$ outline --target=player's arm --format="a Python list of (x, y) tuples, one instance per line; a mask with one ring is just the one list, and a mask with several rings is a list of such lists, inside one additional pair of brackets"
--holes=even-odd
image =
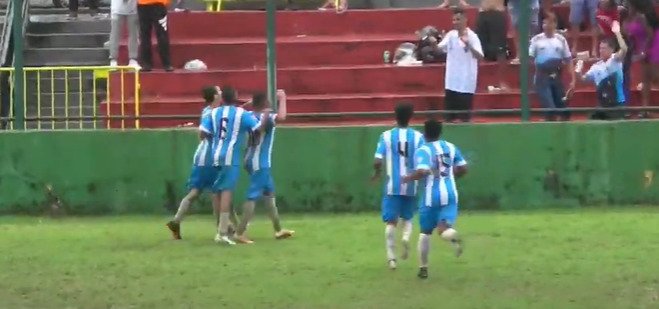
[(276, 116), (276, 120), (277, 122), (284, 121), (286, 120), (287, 114), (287, 97), (285, 91), (280, 89), (281, 90), (277, 90), (278, 110)]
[(453, 162), (453, 171), (454, 177), (459, 178), (467, 174), (467, 162), (462, 155), (460, 150), (456, 148), (456, 151), (455, 156)]
[(267, 126), (268, 121), (270, 121), (270, 110), (266, 109), (262, 114), (260, 120), (256, 120), (255, 116), (250, 113), (243, 113), (242, 116), (243, 118), (241, 124), (245, 126), (242, 130), (246, 129), (251, 132), (257, 132), (262, 133)]
[(377, 145), (376, 150), (374, 157), (373, 170), (374, 172), (371, 178), (372, 181), (375, 181), (381, 177), (382, 166), (383, 164), (384, 158), (386, 151), (386, 146), (384, 142), (383, 136), (381, 135)]
[(403, 180), (404, 183), (420, 180), (426, 177), (431, 174), (430, 153), (428, 147), (422, 147), (415, 152), (415, 169), (413, 173), (404, 177)]

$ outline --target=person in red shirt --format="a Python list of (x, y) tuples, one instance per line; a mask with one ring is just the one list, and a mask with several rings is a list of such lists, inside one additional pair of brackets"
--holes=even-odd
[(614, 21), (620, 22), (620, 16), (617, 4), (615, 0), (601, 0), (596, 15), (597, 23), (601, 32), (605, 39), (610, 38), (614, 38), (615, 36), (611, 28)]

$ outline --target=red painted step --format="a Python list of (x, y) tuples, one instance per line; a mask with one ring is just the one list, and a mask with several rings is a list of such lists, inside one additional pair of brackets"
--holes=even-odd
[[(276, 30), (279, 37), (303, 35), (315, 35), (359, 34), (363, 36), (397, 33), (411, 33), (427, 25), (435, 25), (441, 28), (450, 28), (452, 12), (448, 10), (430, 9), (392, 9), (390, 10), (351, 10), (343, 14), (336, 14), (332, 12), (308, 11), (278, 11), (276, 16), (277, 20)], [(189, 39), (206, 39), (252, 37), (266, 37), (266, 14), (261, 11), (228, 11), (215, 14), (202, 12), (172, 13), (168, 16), (169, 24), (170, 38), (174, 41)], [(475, 25), (477, 11), (474, 7), (466, 10), (470, 23)]]
[[(379, 64), (377, 65), (343, 66), (288, 68), (278, 70), (278, 88), (287, 90), (289, 95), (304, 94), (335, 94), (358, 93), (393, 93), (440, 92), (444, 91), (445, 64), (405, 67)], [(173, 73), (163, 72), (154, 72), (142, 73), (140, 79), (142, 96), (168, 96), (197, 95), (202, 87), (210, 85), (231, 85), (245, 95), (266, 89), (266, 70), (245, 70), (190, 72), (181, 70)], [(500, 82), (496, 63), (482, 62), (479, 67), (478, 91), (486, 93), (488, 85), (496, 85)], [(519, 65), (508, 65), (505, 74), (505, 81), (512, 87), (519, 87)], [(111, 80), (111, 89), (121, 89), (120, 79), (115, 75)], [(634, 65), (631, 75), (640, 79), (640, 66)], [(594, 89), (592, 83), (579, 83), (577, 89)], [(126, 75), (125, 84), (132, 85), (132, 76)], [(119, 93), (115, 91), (112, 95), (114, 99), (118, 98)], [(565, 81), (568, 82), (568, 75), (564, 74)]]
[[(393, 53), (402, 42), (413, 42), (415, 38), (413, 34), (400, 34), (398, 35), (372, 35), (365, 38), (356, 36), (300, 37), (285, 37), (278, 40), (277, 47), (277, 65), (282, 68), (298, 66), (358, 65), (363, 64), (383, 64), (383, 53), (386, 49)], [(184, 40), (172, 42), (171, 47), (171, 52), (173, 64), (176, 68), (182, 68), (186, 62), (195, 59), (200, 59), (211, 69), (245, 69), (264, 68), (266, 64), (266, 45), (264, 39), (252, 38), (230, 40), (226, 39), (210, 41)], [(127, 61), (127, 53), (126, 46), (122, 46), (120, 50), (120, 60), (123, 62)], [(590, 35), (580, 37), (581, 46), (589, 46), (591, 39)], [(159, 61), (159, 58), (155, 57), (154, 61)]]
[[(352, 94), (336, 96), (324, 95), (297, 95), (288, 97), (288, 109), (290, 114), (313, 113), (390, 112), (399, 102), (408, 102), (414, 104), (416, 110), (440, 110), (444, 108), (443, 101), (443, 95), (438, 93), (401, 94), (381, 93), (383, 94), (371, 93), (367, 94)], [(203, 105), (201, 99), (195, 96), (187, 96), (183, 97), (151, 98), (142, 98), (140, 112), (143, 115), (198, 115)], [(491, 94), (487, 93), (480, 93), (475, 96), (473, 110), (493, 109), (514, 109), (520, 107), (520, 92)], [(594, 91), (586, 90), (577, 91), (569, 103), (570, 107), (592, 107), (596, 106)], [(181, 124), (195, 119), (186, 119), (182, 120), (142, 120), (142, 127), (151, 127), (155, 124), (162, 125)], [(132, 115), (134, 110), (134, 103), (129, 101), (124, 107), (125, 115)], [(120, 104), (110, 103), (112, 115), (121, 115)], [(532, 94), (532, 107), (540, 107), (536, 97)], [(638, 102), (640, 93), (636, 91), (632, 95), (633, 102)], [(654, 97), (659, 95), (659, 90), (653, 92)], [(104, 112), (106, 108), (104, 103), (101, 108)]]

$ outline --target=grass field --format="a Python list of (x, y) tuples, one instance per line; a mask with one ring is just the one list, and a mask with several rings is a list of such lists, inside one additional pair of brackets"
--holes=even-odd
[(399, 308), (659, 308), (659, 208), (633, 208), (624, 209), (593, 209), (589, 210), (522, 213), (466, 213), (460, 217), (458, 227), (467, 242), (465, 254), (457, 260), (448, 246), (435, 236), (431, 249), (430, 279), (423, 281), (416, 278), (417, 260), (416, 252), (395, 271), (388, 270), (385, 261), (383, 227), (377, 214), (284, 217), (284, 225), (297, 231), (295, 238), (279, 241), (272, 239), (269, 222), (261, 217), (249, 228), (256, 244), (248, 246), (224, 247), (213, 244), (214, 230), (210, 216), (193, 216), (183, 223), (184, 241), (172, 241), (164, 226), (167, 217), (119, 217), (51, 219), (16, 217), (0, 217), (0, 308)]

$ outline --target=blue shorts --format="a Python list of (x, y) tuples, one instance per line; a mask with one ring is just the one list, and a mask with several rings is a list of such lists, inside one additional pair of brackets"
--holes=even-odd
[(202, 191), (207, 189), (211, 189), (217, 177), (218, 172), (218, 168), (213, 166), (193, 166), (191, 173), (187, 182), (187, 186), (188, 190), (196, 189)]
[(419, 220), (421, 232), (425, 234), (431, 234), (434, 229), (442, 222), (446, 223), (449, 226), (453, 226), (457, 218), (458, 212), (458, 204), (450, 204), (443, 206), (429, 206), (421, 205), (419, 209)]
[[(539, 31), (539, 0), (532, 0), (531, 7), (530, 26), (529, 33), (532, 35), (538, 31)], [(525, 0), (510, 0), (508, 3), (508, 9), (513, 27), (517, 28), (519, 20), (520, 14), (520, 6), (519, 1), (527, 1)]]
[(222, 166), (218, 168), (218, 172), (217, 177), (213, 185), (212, 189), (214, 193), (225, 191), (234, 191), (237, 185), (240, 173), (240, 166)]
[(266, 195), (272, 195), (274, 192), (274, 182), (269, 168), (264, 169), (260, 169), (250, 174), (250, 182), (249, 187), (247, 193), (247, 200), (256, 200)]
[(573, 25), (579, 25), (583, 23), (586, 16), (587, 16), (591, 27), (597, 27), (596, 16), (599, 3), (599, 0), (571, 0), (570, 5), (569, 22)]
[(413, 196), (389, 195), (384, 195), (382, 202), (382, 220), (385, 222), (392, 222), (396, 221), (400, 218), (407, 220), (411, 220), (413, 217), (417, 199)]

